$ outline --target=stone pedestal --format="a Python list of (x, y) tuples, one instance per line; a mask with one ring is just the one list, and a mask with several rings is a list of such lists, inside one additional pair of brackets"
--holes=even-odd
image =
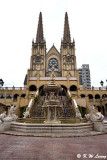
[(96, 131), (105, 132), (104, 122), (102, 121), (94, 121), (94, 130)]
[(56, 117), (57, 111), (56, 110), (58, 107), (54, 105), (53, 106), (47, 105), (47, 107), (45, 107), (45, 112), (46, 110), (47, 119), (43, 122), (46, 124), (50, 124), (52, 123), (57, 124), (62, 122), (57, 120), (57, 115)]

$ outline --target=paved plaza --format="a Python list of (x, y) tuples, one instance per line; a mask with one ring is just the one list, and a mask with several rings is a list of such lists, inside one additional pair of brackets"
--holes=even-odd
[[(81, 137), (61, 138), (47, 138), (20, 136), (16, 136), (10, 135), (0, 134), (0, 160), (13, 160), (11, 159), (20, 160), (66, 160), (89, 159), (102, 159), (107, 159), (107, 134), (103, 135), (93, 136), (85, 137)], [(78, 159), (77, 157), (78, 155)]]

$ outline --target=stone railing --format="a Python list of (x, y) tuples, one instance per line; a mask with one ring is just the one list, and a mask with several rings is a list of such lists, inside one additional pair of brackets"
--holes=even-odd
[(99, 87), (94, 87), (94, 90), (99, 90)]
[(95, 102), (100, 102), (100, 99), (95, 99)]
[(93, 102), (93, 99), (89, 99), (89, 102)]
[(26, 90), (26, 88), (22, 87), (1, 87), (0, 90)]

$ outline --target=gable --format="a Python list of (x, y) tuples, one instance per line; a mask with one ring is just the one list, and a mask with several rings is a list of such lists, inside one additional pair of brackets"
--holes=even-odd
[(60, 59), (61, 54), (60, 56), (60, 54), (54, 45), (53, 45), (48, 52), (46, 56), (46, 60), (47, 59), (51, 58), (49, 57), (56, 58)]

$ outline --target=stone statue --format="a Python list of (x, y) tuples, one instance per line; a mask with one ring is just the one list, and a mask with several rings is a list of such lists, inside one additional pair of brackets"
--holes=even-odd
[(24, 113), (24, 117), (22, 118), (26, 118), (30, 117), (30, 112), (31, 108), (34, 103), (34, 101), (35, 100), (31, 99), (28, 106), (27, 107), (25, 112)]
[(104, 120), (104, 116), (100, 113), (102, 112), (97, 112), (95, 116), (95, 110), (94, 106), (89, 106), (90, 113), (89, 114), (85, 114), (85, 118), (89, 121), (93, 121), (91, 122), (98, 121), (103, 121)]
[(51, 74), (51, 78), (54, 82), (55, 80), (55, 71), (54, 73), (55, 70), (53, 66), (52, 69)]
[(80, 112), (78, 108), (76, 108), (76, 117), (80, 119), (82, 119), (81, 113)]
[(98, 112), (96, 115), (97, 120), (103, 121), (104, 120), (104, 116), (100, 113), (102, 112)]
[(7, 122), (16, 121), (18, 117), (18, 115), (17, 117), (15, 113), (14, 113), (16, 109), (16, 107), (12, 106), (11, 106), (9, 115), (8, 116), (3, 118), (2, 120), (3, 122)]
[(3, 120), (6, 116), (6, 111), (5, 111), (1, 114), (0, 115), (0, 121), (3, 122)]
[(24, 113), (24, 117), (22, 118), (26, 118), (30, 117), (29, 108), (27, 107), (26, 111)]

